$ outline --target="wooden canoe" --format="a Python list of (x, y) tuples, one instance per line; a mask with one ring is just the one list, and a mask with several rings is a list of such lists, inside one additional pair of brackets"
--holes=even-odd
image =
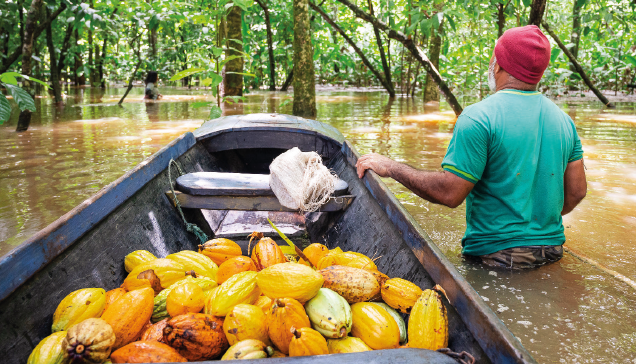
[[(382, 256), (376, 262), (378, 269), (391, 277), (401, 277), (427, 289), (439, 284), (446, 290), (450, 333), (449, 347), (453, 352), (470, 352), (478, 363), (535, 363), (530, 354), (491, 310), (388, 189), (375, 173), (367, 173), (363, 180), (357, 177), (354, 166), (359, 155), (348, 141), (334, 128), (316, 121), (280, 114), (252, 114), (225, 117), (207, 122), (193, 133), (185, 133), (114, 182), (110, 184), (0, 259), (0, 353), (3, 363), (25, 363), (30, 353), (39, 341), (50, 334), (53, 313), (61, 299), (74, 290), (90, 287), (102, 287), (108, 290), (120, 286), (126, 276), (123, 259), (131, 250), (146, 249), (160, 257), (184, 249), (196, 250), (199, 240), (186, 230), (183, 221), (166, 193), (169, 188), (168, 165), (173, 158), (186, 173), (199, 172), (269, 173), (268, 166), (277, 155), (295, 146), (305, 151), (317, 151), (323, 158), (323, 162), (348, 184), (349, 193), (355, 197), (345, 210), (316, 213), (304, 220), (305, 228), (302, 239), (373, 256)], [(354, 363), (428, 362), (433, 363), (449, 362), (449, 357), (433, 352), (415, 349), (396, 349), (344, 355), (341, 359)], [(185, 209), (187, 220), (198, 225), (210, 236), (219, 233), (223, 212), (197, 209)], [(335, 358), (319, 357), (272, 359), (287, 363), (327, 363)], [(246, 237), (239, 237), (240, 244), (245, 244)]]

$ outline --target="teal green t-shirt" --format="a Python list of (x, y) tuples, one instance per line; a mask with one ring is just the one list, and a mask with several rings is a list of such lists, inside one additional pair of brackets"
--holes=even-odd
[(463, 253), (470, 255), (483, 255), (514, 247), (537, 245), (562, 245), (565, 241), (561, 214), (564, 200), (564, 173), (568, 163), (582, 158), (582, 147), (572, 119), (541, 93), (506, 89), (500, 91), (484, 100), (466, 108), (455, 124), (453, 136), (442, 164), (443, 169), (476, 184), (466, 200), (466, 231), (462, 241)]

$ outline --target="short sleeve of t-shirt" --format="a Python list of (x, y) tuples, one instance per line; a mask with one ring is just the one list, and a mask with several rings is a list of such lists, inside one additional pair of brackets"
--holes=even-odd
[(569, 156), (568, 160), (568, 164), (570, 162), (576, 161), (582, 158), (583, 156), (583, 151), (580, 139), (576, 130), (576, 128), (572, 120), (570, 118), (570, 121), (573, 133), (574, 142), (572, 151)]
[(487, 160), (489, 133), (484, 125), (462, 114), (459, 117), (455, 125), (453, 135), (442, 163), (442, 168), (447, 171), (456, 175), (472, 183), (476, 183), (481, 179)]

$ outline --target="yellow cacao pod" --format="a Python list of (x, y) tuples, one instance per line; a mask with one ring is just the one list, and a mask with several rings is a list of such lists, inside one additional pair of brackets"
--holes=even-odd
[(168, 255), (165, 259), (170, 259), (182, 264), (187, 271), (191, 270), (195, 272), (197, 277), (206, 277), (216, 281), (216, 277), (218, 269), (218, 265), (215, 263), (208, 257), (200, 253), (193, 251), (186, 250)]
[(299, 329), (293, 328), (291, 330), (294, 336), (292, 338), (289, 347), (289, 356), (291, 357), (329, 354), (326, 339), (317, 331), (307, 327), (303, 327)]
[(235, 306), (242, 303), (252, 304), (257, 300), (261, 293), (259, 288), (256, 283), (256, 277), (257, 273), (253, 271), (246, 271), (234, 275), (227, 280), (217, 288), (210, 293), (205, 306), (205, 313), (210, 315), (219, 316), (226, 316), (229, 311)]
[(67, 333), (66, 331), (58, 331), (41, 340), (31, 353), (26, 364), (64, 364), (68, 363), (68, 358), (65, 357), (62, 345)]
[(362, 302), (351, 305), (353, 323), (351, 332), (352, 336), (360, 338), (370, 347), (375, 350), (398, 348), (400, 336), (399, 328), (396, 322), (385, 309), (373, 303)]
[(333, 265), (319, 271), (324, 279), (323, 287), (331, 289), (343, 297), (349, 303), (363, 302), (368, 301), (376, 295), (380, 290), (377, 280), (371, 273), (363, 269), (349, 267), (347, 266)]
[(241, 341), (249, 339), (254, 339), (271, 346), (271, 343), (268, 335), (266, 318), (265, 314), (261, 308), (257, 306), (249, 304), (238, 304), (232, 308), (226, 316), (223, 325), (223, 329), (230, 345), (233, 345)]
[(195, 283), (190, 281), (179, 285), (170, 291), (166, 299), (166, 307), (168, 314), (172, 317), (187, 313), (197, 313), (201, 311), (205, 304), (205, 298), (204, 293), (201, 287)]
[(272, 299), (281, 298), (292, 298), (302, 303), (304, 303), (314, 297), (323, 284), (323, 278), (320, 274), (309, 267), (298, 263), (281, 263), (269, 267), (258, 272), (256, 279), (258, 285), (264, 294)]
[(333, 254), (329, 254), (324, 257), (318, 262), (317, 269), (321, 270), (329, 266), (336, 265), (347, 266), (355, 268), (365, 269), (370, 270), (377, 270), (377, 266), (375, 264), (371, 259), (364, 255), (360, 253), (348, 251), (346, 252)]
[(242, 255), (242, 251), (240, 246), (238, 244), (231, 240), (223, 238), (219, 238), (208, 241), (204, 244), (199, 246), (199, 253), (203, 254), (209, 257), (215, 264), (220, 265), (224, 262), (234, 257)]
[(369, 351), (373, 350), (360, 339), (356, 337), (350, 337), (349, 336), (339, 339), (327, 339), (327, 344), (330, 354), (345, 353), (351, 353)]
[(146, 250), (138, 250), (130, 253), (126, 256), (124, 261), (125, 265), (125, 269), (128, 274), (137, 266), (144, 263), (157, 259), (153, 254)]
[(317, 243), (313, 243), (306, 247), (303, 251), (303, 253), (308, 259), (315, 268), (318, 264), (318, 263), (323, 257), (329, 253), (329, 249), (324, 245)]
[(178, 281), (169, 287), (161, 291), (154, 299), (153, 313), (151, 320), (154, 323), (170, 317), (170, 316), (167, 310), (167, 297), (172, 290), (178, 286), (187, 282), (193, 282), (200, 286), (203, 291), (206, 300), (212, 290), (218, 286), (215, 281), (207, 277), (195, 278), (188, 276), (185, 279)]
[(433, 350), (448, 347), (448, 323), (446, 307), (443, 303), (440, 295), (434, 290), (427, 289), (421, 294), (410, 313), (408, 329), (409, 347)]
[(156, 259), (152, 261), (140, 264), (132, 270), (124, 281), (124, 288), (129, 292), (139, 288), (148, 287), (153, 288), (156, 294), (178, 281), (186, 277), (186, 268), (180, 263), (173, 260), (163, 258), (161, 259)]
[(270, 346), (263, 342), (255, 339), (247, 339), (238, 342), (232, 345), (223, 356), (220, 360), (238, 360), (259, 359), (268, 358), (274, 354), (274, 349)]
[(102, 363), (110, 356), (112, 348), (116, 340), (114, 332), (111, 326), (104, 320), (100, 318), (91, 318), (83, 321), (69, 329), (65, 338), (62, 344), (63, 349), (72, 363)]
[(375, 304), (380, 306), (386, 310), (394, 319), (398, 325), (400, 333), (400, 344), (407, 343), (407, 331), (406, 324), (402, 316), (394, 309), (385, 303), (381, 302), (372, 302)]
[(53, 316), (52, 332), (65, 331), (72, 326), (86, 319), (100, 317), (104, 309), (106, 302), (106, 293), (104, 289), (100, 288), (88, 288), (75, 291), (66, 296), (59, 304)]
[(271, 307), (273, 302), (271, 298), (267, 297), (268, 296), (260, 295), (254, 304), (256, 306), (260, 307), (265, 315), (268, 311)]
[(393, 308), (407, 314), (410, 313), (413, 306), (422, 293), (422, 290), (417, 286), (411, 282), (400, 278), (392, 278), (385, 282), (381, 289), (381, 294), (384, 301), (386, 303)]

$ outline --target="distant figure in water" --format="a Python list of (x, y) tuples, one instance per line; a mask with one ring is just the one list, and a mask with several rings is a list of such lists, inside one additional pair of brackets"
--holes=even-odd
[(156, 100), (162, 98), (162, 95), (159, 93), (158, 86), (159, 77), (158, 79), (158, 73), (154, 71), (149, 71), (145, 80), (145, 94), (144, 99), (149, 99)]
[(466, 108), (458, 118), (440, 171), (422, 171), (374, 153), (365, 155), (358, 159), (357, 166), (358, 176), (362, 178), (366, 170), (372, 170), (382, 177), (391, 177), (421, 197), (431, 202), (454, 208), (466, 200), (466, 229), (462, 242), (462, 254), (490, 266), (509, 268), (532, 268), (562, 259), (565, 236), (562, 216), (571, 212), (586, 195), (587, 187), (581, 143), (573, 120), (550, 100), (537, 91), (537, 87), (550, 61), (551, 53), (550, 42), (536, 25), (508, 29), (495, 45), (488, 72), (488, 84), (494, 94), (482, 101)]

